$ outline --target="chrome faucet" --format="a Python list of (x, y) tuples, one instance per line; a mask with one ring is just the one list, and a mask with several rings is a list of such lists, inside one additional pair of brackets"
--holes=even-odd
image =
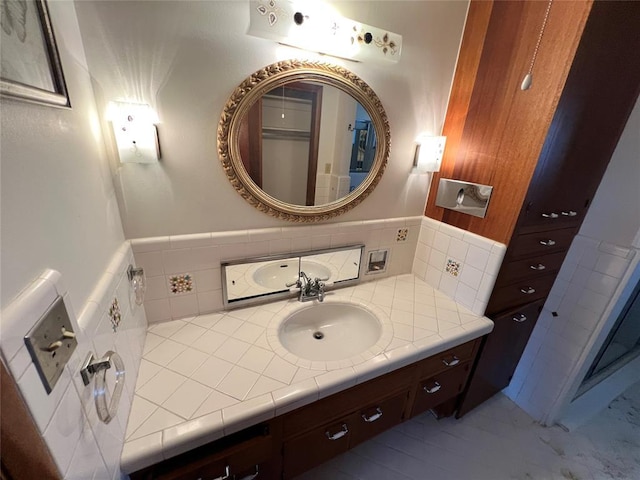
[(321, 303), (324, 299), (325, 293), (324, 289), (325, 287), (323, 280), (317, 277), (313, 280), (303, 271), (299, 271), (299, 278), (294, 282), (286, 284), (288, 287), (295, 286), (300, 289), (299, 301), (303, 302), (318, 299)]

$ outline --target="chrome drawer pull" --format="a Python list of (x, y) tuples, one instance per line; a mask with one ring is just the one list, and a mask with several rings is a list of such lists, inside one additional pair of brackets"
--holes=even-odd
[(343, 423), (340, 431), (332, 435), (331, 435), (329, 431), (325, 432), (326, 437), (330, 440), (335, 440), (339, 439), (343, 437), (349, 432), (346, 424)]
[(520, 316), (515, 316), (511, 319), (516, 322), (521, 323), (527, 320), (527, 319), (526, 315), (522, 314), (518, 315)]
[(530, 268), (534, 270), (540, 271), (546, 269), (546, 266), (542, 264), (539, 263), (538, 265), (530, 265)]
[(534, 288), (530, 287), (525, 287), (527, 288), (521, 288), (520, 291), (524, 294), (531, 294), (535, 293), (536, 290)]
[(424, 386), (423, 389), (427, 394), (431, 394), (435, 393), (441, 389), (441, 384), (439, 384), (436, 380), (434, 383), (434, 386), (430, 388), (428, 386)]
[(361, 415), (363, 420), (368, 423), (370, 423), (375, 421), (379, 419), (383, 414), (380, 408), (378, 408), (380, 407), (376, 408), (376, 413), (368, 417), (364, 414)]
[(450, 361), (446, 360), (447, 359), (442, 359), (443, 364), (444, 364), (449, 367), (452, 366), (454, 366), (460, 363), (460, 361), (458, 357), (454, 355)]
[[(255, 467), (255, 473), (251, 474), (250, 474), (239, 479), (237, 480), (252, 480), (257, 478), (259, 474), (259, 467), (257, 464)], [(234, 475), (234, 480), (235, 480), (235, 476)]]
[(225, 480), (229, 478), (230, 476), (229, 467), (230, 469), (229, 465), (226, 465), (224, 475), (219, 477), (214, 478), (213, 480)]
[(559, 217), (560, 216), (556, 213), (552, 213), (546, 214), (548, 213), (542, 213), (542, 215), (544, 218), (555, 219)]
[(564, 216), (574, 217), (578, 214), (576, 213), (578, 212), (572, 211), (571, 210), (567, 212), (563, 211), (560, 213)]
[(548, 246), (552, 246), (556, 244), (557, 243), (553, 240), (547, 240), (545, 241), (543, 240), (539, 242), (541, 245)]

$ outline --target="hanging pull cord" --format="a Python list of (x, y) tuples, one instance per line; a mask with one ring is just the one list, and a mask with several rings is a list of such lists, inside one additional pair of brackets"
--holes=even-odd
[(525, 76), (521, 84), (521, 90), (527, 90), (531, 87), (532, 81), (532, 73), (533, 69), (537, 56), (539, 48), (546, 26), (550, 12), (550, 10), (553, 0), (549, 0), (541, 28), (539, 34), (530, 65), (528, 72)]

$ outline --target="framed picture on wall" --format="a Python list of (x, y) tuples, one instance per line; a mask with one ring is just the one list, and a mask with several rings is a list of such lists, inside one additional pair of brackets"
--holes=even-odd
[(47, 6), (46, 0), (0, 0), (0, 92), (2, 96), (65, 107), (70, 107), (69, 99)]

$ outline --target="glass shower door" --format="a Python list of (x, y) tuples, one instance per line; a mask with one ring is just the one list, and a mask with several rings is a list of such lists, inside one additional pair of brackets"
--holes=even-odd
[(608, 367), (626, 358), (630, 355), (640, 353), (640, 282), (635, 288), (617, 320), (608, 337), (596, 357), (583, 382), (598, 374)]

